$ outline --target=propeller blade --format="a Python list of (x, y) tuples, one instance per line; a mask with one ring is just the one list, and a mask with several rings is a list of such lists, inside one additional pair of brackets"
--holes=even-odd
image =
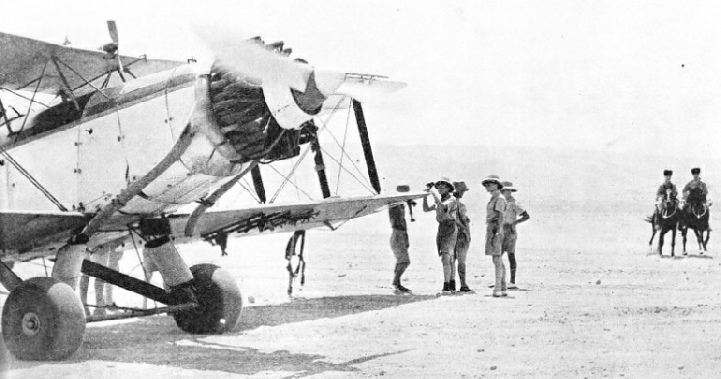
[[(239, 42), (238, 34), (228, 30), (221, 31), (216, 27), (198, 27), (192, 27), (194, 33), (222, 64), (231, 68), (239, 73), (259, 80), (263, 83), (274, 86), (285, 86), (304, 93), (312, 94), (312, 102), (317, 101), (317, 94), (326, 97), (337, 94), (349, 96), (358, 101), (362, 102), (378, 96), (393, 92), (406, 86), (406, 83), (390, 81), (375, 75), (353, 74), (318, 68), (299, 60), (293, 60), (287, 57), (291, 49), (285, 49), (282, 41), (266, 45), (259, 37)], [(313, 78), (312, 88), (307, 88), (312, 74)], [(336, 103), (339, 97), (335, 97)]]
[(222, 64), (231, 67), (244, 75), (258, 79), (262, 82), (271, 82), (284, 85), (302, 92), (306, 90), (308, 80), (313, 69), (310, 65), (298, 62), (267, 49), (256, 40), (248, 40), (240, 42), (233, 37), (233, 33), (220, 33), (216, 30), (194, 28), (194, 32)]
[(114, 20), (108, 20), (107, 23), (108, 30), (112, 41), (116, 44), (118, 44), (118, 31), (117, 26)]

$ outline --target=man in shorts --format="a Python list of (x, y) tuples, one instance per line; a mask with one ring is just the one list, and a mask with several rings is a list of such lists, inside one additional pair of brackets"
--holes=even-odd
[(487, 205), (487, 216), (486, 220), (487, 226), (486, 235), (485, 254), (491, 256), (494, 264), (495, 278), (495, 283), (493, 291), (493, 297), (507, 296), (506, 277), (505, 267), (502, 258), (502, 240), (503, 236), (502, 225), (506, 204), (505, 198), (501, 195), (502, 183), (500, 179), (497, 175), (490, 175), (481, 182), (486, 190), (490, 193), (491, 197)]
[(424, 197), (423, 204), (423, 208), (424, 212), (436, 211), (436, 219), (439, 225), (436, 240), (438, 253), (441, 258), (443, 268), (444, 282), (442, 291), (446, 292), (450, 291), (451, 269), (452, 256), (455, 248), (457, 236), (456, 218), (457, 216), (457, 205), (455, 197), (452, 194), (455, 190), (451, 180), (447, 178), (442, 178), (439, 181), (429, 184), (428, 192), (434, 199), (434, 204), (429, 207), (427, 197)]
[(455, 291), (455, 276), (456, 262), (460, 286), (459, 292), (471, 292), (466, 280), (466, 263), (469, 246), (471, 241), (470, 220), (467, 215), (466, 206), (461, 200), (464, 194), (468, 189), (464, 181), (453, 182), (455, 189), (454, 195), (456, 198), (458, 209), (458, 214), (456, 219), (457, 233), (457, 241), (455, 246), (453, 260), (451, 266), (452, 271), (450, 284), (451, 291)]
[(508, 289), (517, 289), (515, 282), (516, 266), (515, 253), (515, 249), (517, 237), (516, 225), (520, 223), (524, 222), (531, 217), (528, 213), (516, 200), (513, 196), (513, 192), (517, 191), (512, 182), (504, 181), (502, 184), (503, 188), (501, 192), (507, 203), (506, 209), (504, 213), (503, 224), (503, 239), (502, 248), (503, 252), (507, 253), (510, 266), (510, 281), (508, 285)]
[(409, 246), (409, 240), (407, 230), (407, 225), (405, 217), (405, 205), (399, 204), (390, 207), (388, 211), (392, 228), (392, 232), (390, 240), (390, 245), (396, 259), (396, 263), (394, 273), (394, 278), (392, 284), (397, 293), (410, 293), (409, 289), (401, 285), (401, 277), (410, 264), (409, 254), (408, 250)]

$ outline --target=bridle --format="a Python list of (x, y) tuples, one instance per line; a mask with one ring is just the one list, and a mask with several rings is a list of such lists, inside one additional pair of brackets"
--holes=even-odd
[[(692, 206), (691, 207), (692, 214), (697, 218), (699, 219), (706, 215), (708, 210), (708, 208), (706, 204), (701, 203), (697, 203)], [(698, 205), (702, 205), (703, 207), (703, 213), (699, 214), (696, 211), (696, 209)]]
[[(667, 219), (674, 216), (676, 214), (677, 210), (676, 202), (670, 198), (670, 194), (671, 190), (666, 190), (666, 197), (663, 202), (664, 206), (661, 215), (663, 219)], [(668, 215), (668, 210), (669, 206), (673, 208), (673, 212), (669, 214)]]

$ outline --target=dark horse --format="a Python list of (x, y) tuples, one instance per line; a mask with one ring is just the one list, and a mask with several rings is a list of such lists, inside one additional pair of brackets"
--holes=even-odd
[(710, 211), (701, 189), (692, 189), (689, 194), (687, 206), (682, 213), (682, 217), (680, 221), (679, 228), (683, 237), (683, 254), (687, 255), (686, 249), (687, 233), (689, 228), (693, 230), (697, 238), (699, 249), (699, 254), (702, 255), (707, 252), (707, 245), (710, 235), (711, 230), (709, 226)]
[(678, 204), (676, 199), (671, 197), (671, 190), (667, 190), (664, 198), (659, 209), (651, 216), (646, 219), (646, 221), (652, 223), (652, 236), (649, 242), (649, 247), (652, 248), (653, 239), (658, 231), (659, 233), (659, 244), (658, 251), (659, 255), (662, 255), (662, 249), (665, 235), (668, 231), (672, 231), (671, 255), (673, 257), (675, 253), (675, 241), (677, 228), (681, 218), (681, 213), (678, 208)]

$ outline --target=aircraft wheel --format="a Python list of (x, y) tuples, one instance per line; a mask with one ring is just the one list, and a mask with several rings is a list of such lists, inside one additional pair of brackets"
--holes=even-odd
[(190, 268), (194, 278), (195, 294), (201, 306), (187, 311), (175, 312), (174, 317), (179, 328), (189, 333), (196, 334), (221, 334), (232, 330), (235, 326), (240, 317), (242, 306), (241, 292), (235, 280), (228, 272), (213, 264), (198, 264)]
[(78, 297), (71, 287), (51, 277), (36, 277), (23, 282), (10, 293), (3, 307), (2, 316), (2, 334), (8, 350), (17, 358), (23, 360), (58, 360), (66, 358), (75, 352), (82, 345), (86, 322), (83, 306)]

